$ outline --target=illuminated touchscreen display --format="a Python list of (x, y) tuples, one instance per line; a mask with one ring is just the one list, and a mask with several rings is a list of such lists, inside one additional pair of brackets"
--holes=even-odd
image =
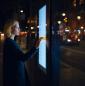
[(39, 9), (39, 38), (43, 37), (43, 38), (40, 43), (39, 48), (39, 63), (42, 67), (46, 68), (46, 38), (45, 40), (46, 36), (46, 5), (43, 6), (43, 7)]

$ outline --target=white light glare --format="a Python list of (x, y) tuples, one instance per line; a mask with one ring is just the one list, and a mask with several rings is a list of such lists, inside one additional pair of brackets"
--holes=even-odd
[(80, 42), (80, 39), (78, 39), (78, 42)]
[(81, 18), (81, 16), (77, 16), (77, 19), (80, 20)]
[(69, 39), (67, 39), (67, 42), (71, 42), (71, 40)]
[(66, 14), (64, 13), (62, 13), (62, 16), (66, 16)]
[(56, 23), (61, 24), (61, 21), (59, 21)]
[(23, 13), (23, 10), (20, 10), (21, 13)]
[(3, 32), (1, 35), (2, 36), (4, 36)]
[(79, 35), (81, 32), (79, 29), (78, 31)]
[(39, 28), (39, 26), (36, 27)]
[(82, 27), (81, 25), (81, 29), (84, 29), (83, 25)]
[(35, 27), (31, 27), (31, 30), (35, 29), (33, 28)]
[(69, 32), (69, 30), (65, 30), (65, 32)]

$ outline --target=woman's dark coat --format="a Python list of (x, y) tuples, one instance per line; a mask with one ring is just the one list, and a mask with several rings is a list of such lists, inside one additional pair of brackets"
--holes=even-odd
[(3, 76), (4, 74), (4, 86), (30, 86), (30, 81), (28, 80), (27, 73), (25, 67), (25, 63), (23, 63), (27, 60), (29, 59), (27, 58), (31, 58), (32, 54), (36, 51), (36, 48), (34, 47), (28, 52), (25, 54), (22, 52), (20, 48), (15, 41), (9, 38), (7, 38), (4, 43), (4, 53), (3, 51), (4, 55), (4, 68), (3, 66), (4, 70), (3, 72), (4, 72)]

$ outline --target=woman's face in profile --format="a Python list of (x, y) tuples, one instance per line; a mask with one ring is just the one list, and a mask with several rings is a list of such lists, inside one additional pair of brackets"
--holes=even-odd
[(14, 35), (18, 36), (20, 34), (20, 30), (19, 23), (17, 21), (14, 26), (13, 31), (12, 31)]

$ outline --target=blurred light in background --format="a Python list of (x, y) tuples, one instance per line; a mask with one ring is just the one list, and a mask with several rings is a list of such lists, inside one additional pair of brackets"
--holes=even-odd
[(5, 34), (1, 33), (1, 38), (0, 39), (3, 40), (4, 40), (4, 35)]
[(80, 42), (80, 39), (78, 39), (78, 42)]
[(77, 16), (77, 19), (80, 20), (81, 18), (81, 16)]
[(33, 30), (31, 33), (35, 33)]
[(39, 26), (36, 27), (39, 28)]
[(69, 39), (67, 39), (67, 42), (71, 42), (71, 40)]
[(79, 35), (81, 32), (79, 29), (78, 31)]
[(67, 22), (67, 17), (65, 17), (64, 20), (64, 22)]
[(62, 13), (62, 16), (66, 16), (66, 14), (64, 13)]
[(76, 2), (77, 4), (76, 0), (73, 1), (73, 6), (76, 7)]
[(70, 30), (65, 29), (65, 32), (69, 32)]
[(82, 26), (79, 28), (84, 29), (84, 27)]
[(35, 27), (31, 27), (31, 30), (35, 29), (33, 28)]
[(20, 10), (21, 13), (23, 13), (23, 10)]
[(27, 29), (29, 27), (26, 26), (25, 28)]
[(57, 21), (58, 24), (61, 24), (61, 21)]

